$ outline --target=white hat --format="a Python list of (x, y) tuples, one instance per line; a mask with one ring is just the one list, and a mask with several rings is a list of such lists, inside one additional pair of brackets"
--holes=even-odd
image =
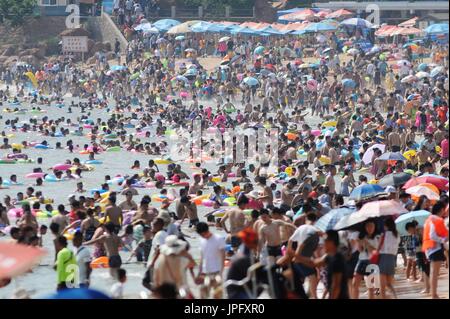
[(396, 193), (397, 191), (395, 187), (390, 185), (391, 186), (387, 186), (384, 191), (389, 194), (392, 193)]
[(170, 235), (166, 237), (164, 246), (162, 245), (160, 250), (162, 254), (167, 255), (178, 254), (184, 250), (186, 249), (187, 244), (185, 241), (181, 240), (175, 235)]

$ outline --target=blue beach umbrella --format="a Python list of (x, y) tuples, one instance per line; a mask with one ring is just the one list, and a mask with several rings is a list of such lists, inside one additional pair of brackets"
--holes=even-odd
[(434, 78), (435, 77), (441, 73), (444, 69), (444, 67), (442, 66), (438, 66), (434, 68), (430, 71), (430, 76)]
[(114, 65), (110, 67), (110, 70), (113, 71), (118, 71), (125, 70), (128, 68), (122, 65)]
[(257, 46), (259, 47), (255, 48), (254, 53), (254, 55), (261, 55), (264, 51), (265, 50), (264, 46)]
[(60, 291), (45, 298), (43, 299), (111, 299), (110, 297), (99, 291), (91, 289), (79, 288), (74, 288), (70, 289), (65, 289)]
[(441, 24), (433, 24), (427, 27), (424, 31), (428, 34), (432, 35), (439, 34), (448, 34), (449, 32), (449, 25), (444, 23), (439, 23)]
[(180, 23), (179, 21), (172, 19), (163, 19), (156, 21), (153, 25), (161, 31), (167, 31), (174, 26), (179, 25)]
[(426, 220), (431, 214), (429, 211), (423, 210), (417, 210), (419, 211), (414, 211), (404, 214), (400, 215), (395, 221), (396, 227), (398, 232), (402, 235), (407, 235), (407, 233), (405, 227), (407, 223), (415, 221), (417, 222), (419, 227), (423, 227), (424, 224)]
[(320, 23), (312, 23), (307, 26), (304, 30), (306, 32), (310, 32), (315, 33), (320, 32), (333, 31), (337, 29), (336, 27), (322, 22), (318, 22)]
[(247, 77), (243, 79), (243, 82), (248, 85), (251, 86), (255, 86), (259, 84), (258, 80), (256, 78), (252, 77)]
[(325, 232), (325, 231), (333, 229), (336, 224), (345, 216), (349, 215), (355, 212), (357, 210), (354, 208), (344, 207), (340, 207), (342, 208), (333, 209), (319, 219), (315, 224), (316, 227)]
[(354, 80), (350, 79), (343, 79), (341, 83), (345, 87), (355, 88), (356, 86), (356, 82)]
[(384, 193), (384, 188), (376, 184), (363, 184), (365, 185), (356, 186), (358, 187), (354, 188), (350, 195), (349, 199), (352, 199), (358, 201), (366, 199), (372, 198), (380, 194)]

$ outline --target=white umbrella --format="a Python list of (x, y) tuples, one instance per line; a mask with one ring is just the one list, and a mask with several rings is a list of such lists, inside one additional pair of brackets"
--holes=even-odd
[(364, 154), (362, 160), (366, 165), (370, 164), (374, 153), (374, 149), (380, 149), (383, 153), (386, 147), (384, 144), (375, 144), (367, 149), (367, 150)]
[(358, 54), (359, 52), (359, 50), (355, 48), (351, 48), (353, 49), (349, 49), (347, 52), (348, 54), (353, 56)]
[(225, 42), (231, 39), (229, 38), (231, 37), (226, 36), (221, 38), (220, 37), (219, 42)]
[(415, 82), (419, 79), (416, 76), (412, 75), (407, 75), (409, 76), (405, 76), (401, 81), (401, 83), (410, 83)]
[(427, 72), (422, 71), (418, 72), (415, 76), (420, 79), (427, 78), (431, 77), (429, 73)]

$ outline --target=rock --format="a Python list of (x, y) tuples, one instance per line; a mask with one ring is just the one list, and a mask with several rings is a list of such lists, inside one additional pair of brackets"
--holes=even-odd
[(39, 62), (38, 58), (32, 55), (25, 55), (27, 56), (23, 56), (22, 55), (21, 60), (27, 63), (32, 65), (36, 65), (40, 63)]
[(115, 55), (115, 53), (111, 51), (109, 52), (108, 52), (105, 54), (106, 60), (111, 60), (116, 58)]
[(103, 48), (103, 44), (100, 42), (95, 42), (95, 44), (90, 48), (89, 52), (93, 54), (95, 54), (97, 52), (101, 51)]
[(6, 64), (5, 63), (8, 58), (7, 56), (0, 56), (0, 65)]
[(88, 39), (88, 51), (91, 51), (94, 46), (95, 46), (96, 42), (94, 40), (90, 39)]
[(95, 56), (91, 56), (93, 57), (88, 58), (86, 61), (87, 64), (96, 64), (96, 60)]
[(14, 55), (16, 51), (16, 49), (13, 45), (9, 45), (8, 47), (7, 45), (1, 55), (5, 56), (6, 57)]
[(6, 65), (10, 65), (15, 62), (19, 61), (19, 57), (17, 56), (10, 56), (9, 58), (8, 56), (4, 63)]
[(112, 51), (112, 46), (110, 42), (104, 42), (103, 45), (103, 49), (106, 51)]

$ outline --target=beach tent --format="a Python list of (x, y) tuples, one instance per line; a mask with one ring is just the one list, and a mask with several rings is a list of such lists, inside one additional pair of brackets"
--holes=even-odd
[(317, 17), (314, 15), (317, 13), (310, 9), (305, 9), (303, 10), (287, 14), (280, 17), (279, 18), (280, 21), (298, 21), (311, 20)]
[(308, 25), (305, 29), (302, 29), (306, 32), (308, 32), (315, 33), (320, 32), (333, 31), (337, 29), (337, 28), (331, 25), (324, 23), (321, 22), (317, 23), (312, 23)]
[(166, 32), (169, 34), (180, 34), (191, 33), (192, 31), (192, 27), (200, 22), (204, 22), (203, 21), (197, 20), (191, 20), (172, 27)]
[(415, 17), (411, 19), (409, 19), (403, 22), (398, 25), (400, 27), (414, 27), (416, 25), (418, 18), (419, 17)]
[(337, 18), (337, 19), (351, 16), (352, 14), (353, 16), (353, 12), (343, 9), (341, 9), (334, 11), (330, 13), (325, 17), (333, 19)]
[(153, 25), (161, 31), (165, 32), (169, 30), (171, 28), (177, 25), (178, 25), (182, 23), (178, 21), (173, 19), (163, 19), (156, 21)]

